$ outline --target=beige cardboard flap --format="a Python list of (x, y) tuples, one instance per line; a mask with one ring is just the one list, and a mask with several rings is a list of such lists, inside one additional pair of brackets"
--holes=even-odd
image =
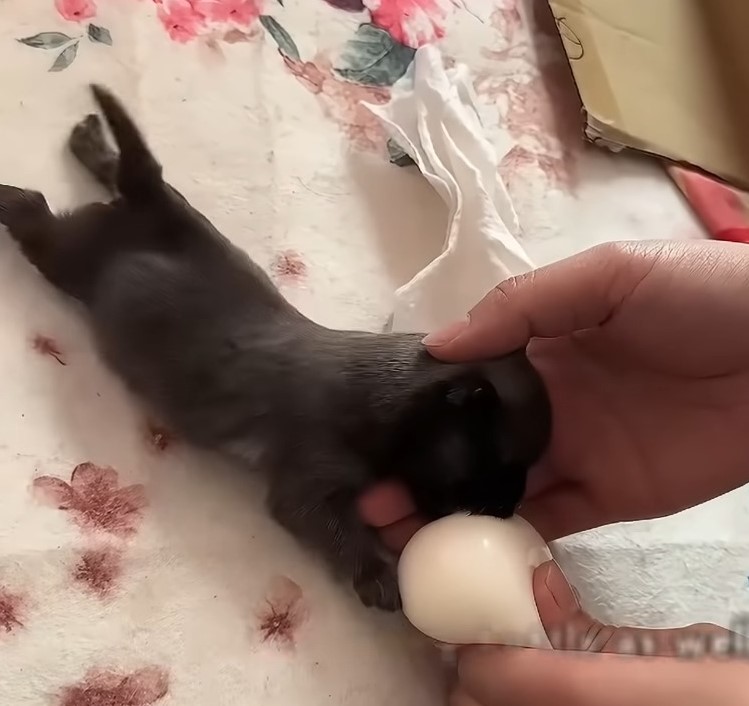
[(749, 186), (749, 160), (744, 148), (748, 130), (743, 130), (749, 72), (749, 52), (735, 27), (749, 28), (749, 2), (726, 0), (549, 0), (588, 116), (587, 135), (592, 140), (653, 153), (677, 162), (688, 163), (741, 186)]

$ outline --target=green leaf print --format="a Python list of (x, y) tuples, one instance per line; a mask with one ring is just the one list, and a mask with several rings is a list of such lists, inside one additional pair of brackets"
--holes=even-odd
[(58, 56), (49, 70), (51, 72), (59, 72), (69, 67), (75, 59), (77, 55), (79, 42), (77, 41), (64, 49)]
[(111, 46), (113, 43), (111, 34), (109, 30), (103, 27), (93, 24), (88, 24), (88, 37), (93, 42), (105, 44)]
[(273, 17), (266, 15), (261, 15), (259, 19), (263, 26), (276, 42), (282, 54), (296, 61), (301, 61), (301, 56), (295, 43), (288, 33)]
[(36, 48), (50, 49), (58, 48), (67, 43), (73, 40), (73, 38), (61, 32), (42, 32), (32, 36), (19, 39), (17, 41), (28, 46)]
[(359, 84), (373, 86), (391, 86), (405, 74), (415, 55), (415, 50), (398, 43), (385, 31), (370, 24), (361, 24), (357, 30), (356, 36), (347, 45), (342, 56), (342, 65), (334, 70), (343, 78)]

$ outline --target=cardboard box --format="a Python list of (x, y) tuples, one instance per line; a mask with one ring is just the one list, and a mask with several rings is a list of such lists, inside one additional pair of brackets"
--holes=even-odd
[(676, 163), (692, 166), (742, 188), (749, 189), (749, 44), (745, 41), (749, 24), (749, 0), (549, 0), (587, 113), (586, 134), (591, 141), (614, 150), (633, 149), (661, 156)]

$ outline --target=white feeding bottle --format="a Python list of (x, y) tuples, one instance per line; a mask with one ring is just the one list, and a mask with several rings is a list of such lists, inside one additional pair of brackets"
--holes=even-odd
[(404, 615), (419, 631), (437, 641), (454, 645), (479, 644), (496, 644), (525, 647), (552, 648), (538, 615), (533, 593), (532, 580), (534, 569), (552, 557), (547, 544), (529, 523), (517, 516), (505, 520), (486, 516), (452, 515), (426, 525), (415, 534), (402, 552), (398, 568), (398, 575)]

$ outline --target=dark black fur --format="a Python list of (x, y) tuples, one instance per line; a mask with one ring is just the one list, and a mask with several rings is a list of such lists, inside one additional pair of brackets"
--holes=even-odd
[(269, 508), (280, 523), (302, 540), (326, 554), (332, 566), (354, 585), (365, 604), (396, 609), (399, 599), (392, 562), (382, 553), (377, 537), (357, 516), (356, 497), (377, 478), (398, 477), (407, 484), (420, 510), (430, 519), (461, 510), (507, 517), (513, 513), (524, 492), (526, 472), (544, 450), (550, 433), (550, 412), (545, 390), (523, 352), (481, 364), (451, 365), (437, 362), (422, 349), (419, 335), (326, 330), (306, 318), (284, 300), (265, 273), (162, 179), (162, 170), (118, 100), (102, 88), (94, 87), (94, 95), (114, 134), (120, 156), (107, 145), (99, 118), (91, 114), (73, 130), (69, 145), (80, 162), (113, 194), (114, 201), (88, 205), (70, 214), (52, 215), (41, 193), (0, 185), (0, 219), (28, 258), (50, 282), (86, 307), (103, 355), (115, 371), (171, 425), (193, 443), (269, 470)]

